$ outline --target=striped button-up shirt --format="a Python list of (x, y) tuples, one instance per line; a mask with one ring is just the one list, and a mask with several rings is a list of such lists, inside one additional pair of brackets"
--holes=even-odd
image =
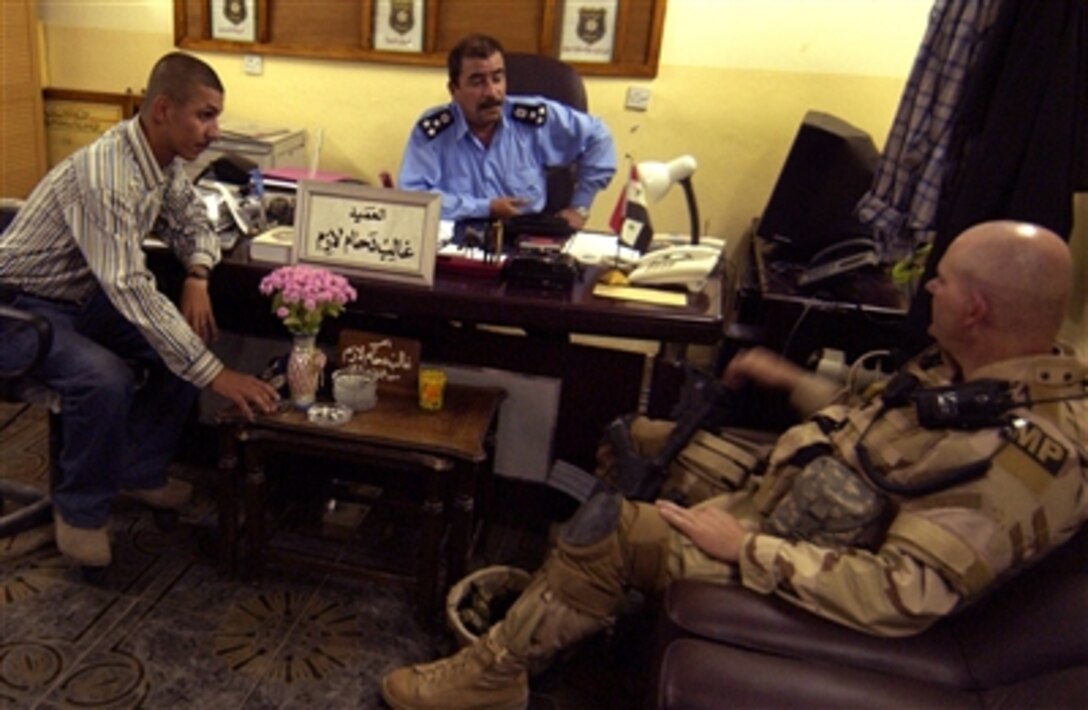
[(147, 267), (141, 241), (152, 232), (166, 243), (184, 265), (213, 267), (220, 258), (219, 244), (201, 200), (177, 158), (164, 169), (158, 165), (137, 118), (116, 125), (94, 143), (78, 151), (54, 168), (31, 194), (15, 220), (0, 238), (0, 285), (39, 297), (73, 303), (84, 302), (99, 286), (121, 315), (137, 327), (174, 374), (203, 388), (224, 368), (185, 320), (175, 305), (157, 289), (155, 278)]
[(936, 228), (937, 214), (951, 161), (957, 159), (951, 146), (957, 110), (960, 104), (966, 79), (980, 47), (1002, 4), (999, 0), (937, 0), (932, 8), (926, 32), (909, 76), (871, 188), (859, 201), (856, 211), (861, 221), (871, 226), (888, 254), (898, 259), (932, 238)]

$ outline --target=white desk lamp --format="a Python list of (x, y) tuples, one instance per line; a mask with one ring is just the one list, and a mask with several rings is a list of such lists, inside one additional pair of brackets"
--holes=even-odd
[(695, 245), (699, 244), (699, 218), (697, 205), (692, 185), (691, 178), (697, 166), (695, 158), (690, 155), (683, 155), (669, 162), (649, 161), (638, 163), (637, 168), (638, 176), (644, 187), (648, 202), (658, 202), (667, 194), (673, 184), (679, 182), (684, 188), (691, 226), (691, 244)]

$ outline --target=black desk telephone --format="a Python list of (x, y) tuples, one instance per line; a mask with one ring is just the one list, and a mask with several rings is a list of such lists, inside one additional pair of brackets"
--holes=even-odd
[(519, 215), (501, 222), (501, 240), (494, 220), (480, 219), (459, 220), (454, 226), (453, 243), (467, 247), (481, 248), (493, 253), (498, 251), (511, 252), (520, 248), (525, 240), (535, 237), (542, 237), (556, 240), (559, 245), (575, 232), (566, 220), (558, 216), (539, 213)]
[(505, 262), (503, 268), (503, 278), (512, 286), (558, 290), (570, 289), (575, 281), (581, 276), (581, 267), (569, 254), (555, 253), (528, 253), (522, 252), (510, 256)]
[(518, 238), (524, 236), (540, 236), (564, 238), (571, 236), (575, 231), (566, 220), (559, 216), (542, 213), (528, 213), (515, 216), (504, 221), (503, 225), (505, 238), (514, 244)]

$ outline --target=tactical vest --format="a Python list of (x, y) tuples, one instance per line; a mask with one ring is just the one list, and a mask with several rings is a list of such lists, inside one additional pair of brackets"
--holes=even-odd
[[(770, 533), (818, 543), (877, 548), (890, 541), (941, 570), (950, 582), (967, 596), (989, 585), (995, 577), (1069, 537), (1084, 517), (1083, 471), (1086, 411), (1084, 400), (1015, 408), (1007, 414), (1008, 426), (970, 430), (921, 428), (913, 407), (884, 408), (877, 391), (860, 408), (834, 404), (784, 434), (771, 454), (767, 472), (752, 498)], [(1046, 356), (1002, 363), (986, 376), (1013, 381), (1016, 401), (1051, 399), (1083, 391), (1084, 365), (1071, 358)], [(938, 483), (946, 473), (982, 462), (989, 465), (985, 475), (935, 492), (917, 496), (889, 494), (858, 473), (858, 478), (880, 495), (865, 509), (846, 473), (864, 471), (856, 453), (861, 436), (871, 465), (893, 484), (911, 486)], [(910, 363), (907, 370), (925, 387), (948, 384), (947, 368), (924, 357)], [(807, 473), (827, 481), (841, 475), (826, 498), (813, 503), (812, 491), (820, 486), (797, 486)], [(814, 506), (828, 508), (840, 507), (826, 514), (825, 529), (813, 531), (808, 511)], [(826, 455), (845, 465), (833, 473), (812, 464)], [(889, 510), (895, 514), (889, 530), (873, 534), (890, 520)], [(856, 521), (859, 527), (850, 535), (848, 522)]]

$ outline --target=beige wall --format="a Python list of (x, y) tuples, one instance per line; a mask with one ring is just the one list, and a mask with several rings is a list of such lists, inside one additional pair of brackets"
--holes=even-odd
[[(669, 0), (659, 74), (654, 80), (587, 78), (590, 108), (612, 128), (619, 155), (641, 160), (666, 159), (689, 152), (700, 162), (694, 181), (706, 234), (736, 238), (762, 209), (803, 114), (810, 109), (826, 111), (860, 126), (882, 146), (926, 23), (930, 0)], [(375, 179), (380, 171), (396, 173), (404, 143), (415, 119), (425, 108), (447, 100), (444, 70), (265, 57), (263, 76), (245, 76), (239, 54), (201, 53), (218, 71), (227, 87), (226, 118), (325, 131), (321, 167)], [(141, 90), (154, 59), (172, 49), (172, 0), (38, 0), (43, 26), (46, 86), (105, 91)], [(1088, 350), (1085, 322), (1086, 220), (1081, 218), (1077, 238), (1079, 283), (1076, 304), (1071, 308), (1067, 336)], [(658, 231), (687, 232), (687, 213), (679, 190), (651, 209)], [(644, 114), (623, 109), (624, 91), (633, 84), (651, 89), (650, 109)], [(618, 179), (598, 199), (589, 226), (603, 228), (620, 188)], [(1083, 199), (1078, 213), (1088, 215)]]
[[(694, 181), (707, 234), (736, 236), (761, 209), (801, 118), (807, 109), (827, 110), (868, 130), (881, 145), (926, 19), (928, 0), (880, 0), (885, 12), (873, 13), (871, 3), (846, 0), (671, 0), (668, 8), (659, 77), (653, 80), (587, 79), (590, 107), (613, 130), (619, 156), (630, 155), (638, 160), (667, 159), (686, 152), (696, 156), (700, 165)], [(401, 152), (414, 121), (429, 106), (448, 100), (443, 70), (265, 57), (262, 77), (244, 75), (238, 54), (201, 53), (218, 71), (227, 87), (226, 118), (324, 130), (321, 166), (373, 179), (383, 170), (397, 173)], [(85, 1), (39, 0), (45, 39), (47, 86), (108, 91), (140, 90), (153, 60), (172, 48), (172, 0)], [(652, 210), (658, 231), (688, 232), (683, 195), (678, 189)], [(649, 112), (627, 112), (622, 105), (628, 85), (648, 86), (652, 95)], [(590, 226), (603, 227), (621, 186), (617, 180), (596, 204)], [(844, 32), (844, 23), (870, 25), (872, 32)]]

